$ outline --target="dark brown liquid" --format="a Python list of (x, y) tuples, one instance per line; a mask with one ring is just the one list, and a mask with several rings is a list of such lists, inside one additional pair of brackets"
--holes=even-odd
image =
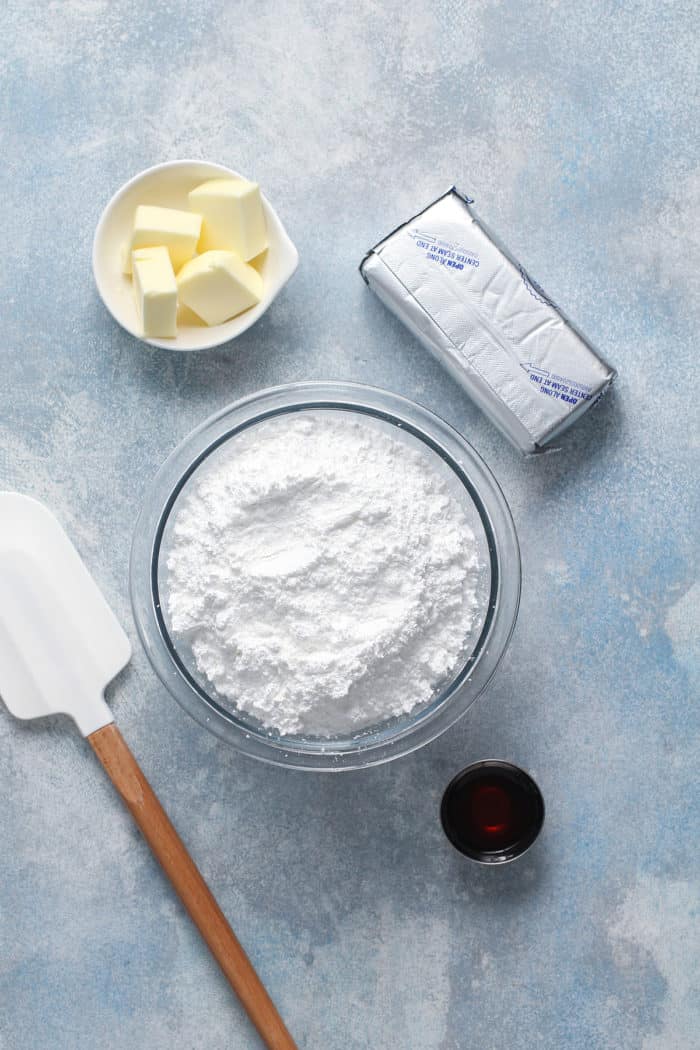
[(505, 763), (485, 762), (470, 767), (457, 777), (448, 788), (443, 798), (441, 814), (445, 832), (457, 849), (476, 859), (510, 859), (527, 849), (538, 833), (543, 822), (544, 810), (541, 794), (531, 778), (521, 770)]

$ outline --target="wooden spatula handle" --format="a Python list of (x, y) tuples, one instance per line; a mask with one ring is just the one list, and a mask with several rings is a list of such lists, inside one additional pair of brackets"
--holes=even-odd
[(112, 723), (91, 734), (87, 738), (178, 894), (181, 900), (269, 1050), (298, 1050), (294, 1042), (251, 963), (228, 923), (206, 883), (170, 821), (116, 725)]

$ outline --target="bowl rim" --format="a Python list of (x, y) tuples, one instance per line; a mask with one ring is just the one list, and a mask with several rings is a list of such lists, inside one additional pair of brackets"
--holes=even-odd
[(135, 174), (114, 192), (102, 210), (93, 235), (91, 254), (91, 262), (93, 277), (100, 299), (110, 315), (120, 327), (135, 339), (147, 346), (170, 350), (177, 353), (191, 353), (216, 348), (234, 340), (255, 324), (264, 314), (298, 267), (299, 254), (277, 213), (265, 194), (260, 190), (267, 221), (273, 232), (280, 258), (286, 262), (276, 280), (268, 285), (265, 296), (257, 306), (242, 314), (234, 332), (227, 328), (231, 321), (205, 329), (212, 334), (209, 340), (195, 346), (176, 345), (171, 341), (160, 338), (146, 338), (130, 327), (113, 308), (102, 273), (100, 250), (105, 228), (115, 207), (127, 196), (138, 183), (158, 172), (193, 165), (210, 169), (212, 175), (226, 175), (237, 178), (248, 178), (225, 164), (199, 158), (184, 158), (157, 163)]
[[(500, 486), (480, 456), (455, 429), (422, 405), (386, 390), (355, 383), (306, 381), (264, 389), (227, 406), (205, 420), (181, 441), (161, 466), (148, 491), (136, 523), (130, 559), (130, 593), (136, 628), (151, 664), (168, 691), (195, 720), (241, 752), (272, 764), (308, 770), (335, 771), (368, 767), (405, 755), (432, 741), (465, 714), (487, 686), (500, 663), (515, 626), (520, 598), (521, 574), (519, 545), (512, 516)], [(171, 508), (186, 481), (209, 454), (237, 433), (263, 419), (286, 412), (312, 409), (340, 409), (365, 412), (391, 423), (421, 439), (447, 462), (466, 486), (482, 521), (491, 560), (491, 594), (483, 628), (475, 650), (442, 694), (419, 712), (415, 720), (364, 734), (339, 745), (339, 741), (302, 742), (243, 725), (194, 682), (175, 652), (164, 623), (159, 601), (157, 567), (160, 542)]]

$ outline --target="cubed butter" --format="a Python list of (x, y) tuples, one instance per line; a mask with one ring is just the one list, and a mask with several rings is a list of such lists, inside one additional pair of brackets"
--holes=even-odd
[(138, 309), (143, 327), (143, 333), (146, 338), (174, 337), (176, 333), (177, 293), (177, 284), (168, 249), (164, 246), (135, 249), (132, 256), (133, 285)]
[(222, 178), (210, 180), (197, 187), (189, 193), (189, 205), (192, 211), (202, 216), (202, 231), (199, 246), (200, 252), (219, 249), (233, 251), (246, 261), (255, 257), (268, 247), (266, 224), (258, 184), (242, 179), (230, 179)]
[(180, 302), (190, 309), (208, 325), (220, 324), (248, 309), (259, 302), (263, 294), (263, 282), (259, 273), (233, 252), (221, 250), (210, 250), (187, 262), (177, 275), (177, 285)]
[(165, 246), (169, 253), (173, 268), (176, 272), (190, 259), (194, 256), (201, 233), (201, 215), (177, 209), (146, 205), (141, 205), (136, 208), (131, 239), (124, 255), (124, 273), (130, 273), (132, 253), (135, 249)]

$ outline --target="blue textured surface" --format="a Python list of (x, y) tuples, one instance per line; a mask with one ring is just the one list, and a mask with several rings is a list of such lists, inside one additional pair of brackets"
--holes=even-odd
[[(11, 0), (3, 18), (1, 114), (4, 248), (1, 265), (0, 485), (33, 493), (57, 511), (134, 641), (134, 660), (110, 695), (119, 722), (304, 1049), (691, 1050), (700, 1027), (697, 909), (697, 586), (693, 572), (697, 523), (697, 221), (700, 174), (692, 153), (697, 37), (691, 4), (383, 0), (336, 6), (309, 0), (180, 3), (65, 0), (49, 4)], [(189, 721), (156, 681), (135, 638), (126, 591), (131, 528), (150, 478), (175, 443), (212, 411), (263, 386), (308, 378), (351, 379), (388, 387), (436, 409), (472, 441), (505, 487), (522, 541), (525, 592), (514, 641), (488, 694), (447, 736), (410, 758), (363, 773), (321, 777), (270, 769), (236, 755)], [(5, 1050), (220, 1050), (260, 1045), (87, 748), (66, 721), (22, 726), (0, 716), (0, 1046)], [(478, 211), (621, 371), (615, 391), (568, 436), (561, 453), (526, 462), (510, 449), (443, 372), (365, 289), (355, 269), (365, 248), (455, 180), (476, 198)], [(264, 319), (231, 348), (187, 357), (146, 350), (115, 326), (96, 297), (90, 275), (90, 237), (105, 201), (126, 178), (152, 163), (184, 155), (219, 160), (260, 180), (300, 249), (301, 269)], [(549, 806), (545, 832), (527, 859), (501, 870), (480, 870), (451, 850), (437, 822), (438, 799), (449, 778), (469, 760), (508, 757), (535, 772)]]

